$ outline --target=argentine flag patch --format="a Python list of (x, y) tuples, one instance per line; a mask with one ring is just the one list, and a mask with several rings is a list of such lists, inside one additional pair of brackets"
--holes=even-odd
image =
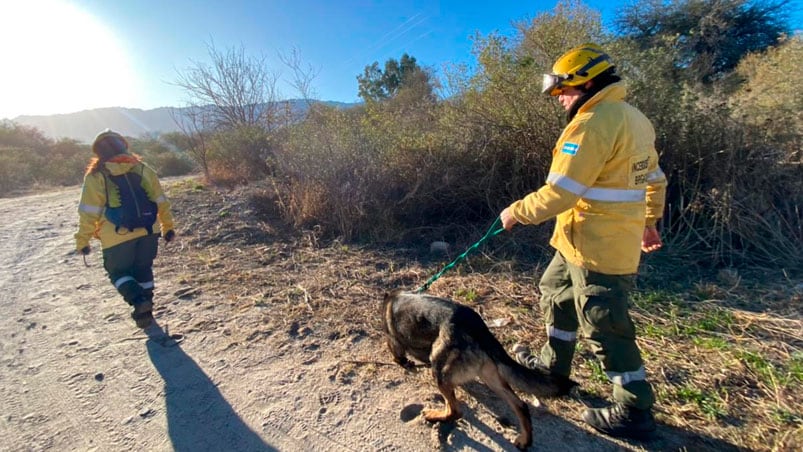
[(576, 155), (577, 152), (579, 148), (579, 144), (572, 143), (568, 142), (565, 142), (561, 150), (562, 153), (565, 153), (571, 155)]

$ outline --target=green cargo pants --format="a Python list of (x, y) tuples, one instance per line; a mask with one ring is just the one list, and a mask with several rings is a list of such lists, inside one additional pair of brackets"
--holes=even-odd
[(616, 402), (642, 409), (649, 409), (655, 401), (651, 385), (647, 382), (640, 352), (635, 341), (635, 328), (629, 314), (628, 296), (633, 284), (634, 275), (609, 275), (593, 272), (567, 262), (558, 251), (541, 278), (539, 286), (542, 293), (540, 304), (545, 321), (549, 341), (541, 349), (541, 359), (555, 374), (570, 376), (578, 329), (589, 342), (592, 350), (601, 362), (603, 369), (614, 385), (613, 398)]
[(145, 301), (153, 301), (154, 286), (152, 265), (157, 253), (159, 234), (153, 234), (127, 241), (103, 250), (103, 258), (104, 266), (112, 283), (127, 303), (131, 305)]

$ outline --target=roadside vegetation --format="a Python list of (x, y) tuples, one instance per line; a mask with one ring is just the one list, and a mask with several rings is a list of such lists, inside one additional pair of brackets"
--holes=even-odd
[[(657, 395), (656, 416), (661, 425), (661, 438), (653, 443), (630, 443), (633, 450), (756, 451), (797, 451), (803, 446), (803, 289), (800, 278), (788, 278), (778, 269), (753, 267), (713, 269), (689, 267), (662, 252), (645, 258), (637, 289), (631, 296), (632, 311), (649, 378)], [(164, 268), (189, 287), (225, 301), (240, 310), (254, 309), (271, 319), (285, 319), (285, 328), (316, 330), (321, 337), (366, 337), (376, 344), (377, 359), (350, 361), (340, 370), (354, 380), (376, 381), (376, 372), (390, 364), (378, 320), (377, 307), (383, 293), (395, 287), (413, 291), (462, 251), (462, 247), (444, 255), (430, 253), (428, 245), (415, 243), (380, 246), (324, 239), (321, 227), (297, 228), (279, 221), (278, 213), (259, 209), (273, 188), (269, 180), (223, 190), (190, 179), (167, 188), (177, 210), (188, 225), (182, 240), (182, 252), (162, 257)], [(547, 261), (514, 253), (524, 239), (519, 232), (498, 235), (432, 284), (427, 293), (451, 298), (477, 309), (508, 350), (518, 341), (538, 348), (546, 341), (535, 286)], [(577, 420), (585, 405), (603, 406), (611, 387), (591, 350), (579, 341), (572, 376), (582, 385), (576, 397), (545, 402), (551, 414)], [(427, 372), (421, 375), (422, 384), (432, 384)], [(231, 340), (246, 343), (254, 338), (235, 337)]]
[[(70, 139), (53, 140), (47, 137), (38, 129), (13, 123), (0, 123), (0, 197), (19, 195), (60, 186), (72, 186), (82, 183), (85, 170), (92, 155), (89, 145)], [(182, 136), (174, 133), (157, 138), (128, 138), (131, 151), (141, 157), (162, 176), (172, 176), (188, 174), (197, 171), (197, 165), (180, 146), (184, 140)]]
[[(515, 36), (475, 36), (476, 67), (427, 67), (410, 55), (367, 65), (357, 79), (361, 104), (344, 110), (313, 101), (315, 71), (303, 65), (296, 54), (283, 59), (307, 108), (303, 115), (277, 97), (276, 78), (261, 57), (250, 57), (245, 49), (209, 50), (212, 64), (197, 63), (178, 81), (192, 99), (185, 115), (175, 118), (183, 133), (149, 139), (132, 139), (132, 148), (164, 175), (200, 171), (205, 182), (177, 196), (213, 195), (212, 186), (238, 190), (258, 216), (304, 232), (323, 250), (341, 249), (345, 259), (365, 247), (427, 247), (432, 240), (447, 241), (457, 250), (474, 243), (508, 203), (539, 187), (546, 178), (552, 147), (566, 121), (559, 105), (540, 94), (541, 75), (563, 51), (585, 42), (598, 42), (608, 50), (629, 87), (628, 99), (654, 122), (662, 167), (669, 180), (667, 205), (661, 228), (665, 250), (644, 259), (638, 290), (632, 298), (640, 339), (656, 387), (662, 422), (743, 448), (759, 450), (801, 450), (803, 439), (803, 153), (803, 37), (793, 33), (786, 19), (790, 1), (710, 0), (638, 1), (620, 11), (613, 30), (604, 28), (598, 13), (573, 0), (560, 2), (552, 11), (518, 22)], [(496, 306), (482, 313), (489, 318), (516, 319), (498, 332), (507, 341), (543, 342), (541, 323), (521, 297), (535, 297), (535, 271), (552, 255), (546, 246), (551, 230), (547, 227), (523, 228), (496, 240), (492, 254), (482, 254), (439, 283), (438, 292), (475, 306)], [(31, 187), (79, 184), (89, 155), (88, 146), (67, 140), (51, 141), (32, 128), (0, 124), (0, 196)], [(603, 376), (586, 350), (580, 349), (580, 378), (589, 393), (608, 394)], [(331, 315), (344, 315), (350, 308), (341, 305)], [(215, 221), (233, 221), (222, 213)]]

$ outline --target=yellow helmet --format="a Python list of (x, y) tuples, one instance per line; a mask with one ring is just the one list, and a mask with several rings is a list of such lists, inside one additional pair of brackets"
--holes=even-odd
[(558, 58), (553, 66), (551, 74), (544, 74), (542, 92), (555, 96), (560, 95), (562, 87), (582, 85), (608, 69), (614, 67), (608, 55), (598, 45), (591, 43), (586, 43), (568, 51)]

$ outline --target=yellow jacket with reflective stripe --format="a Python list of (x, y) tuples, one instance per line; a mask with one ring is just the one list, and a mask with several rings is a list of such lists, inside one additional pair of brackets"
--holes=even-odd
[[(102, 248), (108, 248), (127, 241), (147, 235), (147, 229), (139, 228), (132, 231), (122, 227), (117, 232), (114, 225), (104, 217), (107, 192), (106, 186), (107, 178), (99, 171), (88, 172), (84, 179), (79, 207), (79, 226), (78, 231), (75, 235), (76, 249), (80, 250), (89, 244), (91, 238), (99, 238)], [(162, 189), (155, 171), (132, 156), (123, 154), (105, 163), (105, 167), (111, 175), (118, 175), (130, 172), (135, 172), (142, 175), (142, 186), (151, 201), (156, 202), (158, 207), (158, 222), (154, 226), (153, 231), (157, 234), (160, 230), (167, 231), (174, 229), (173, 219), (169, 202)], [(115, 184), (108, 182), (109, 207), (120, 207), (119, 193)]]
[(596, 272), (608, 274), (635, 274), (640, 260), (640, 247), (645, 225), (654, 226), (662, 215), (665, 199), (666, 179), (658, 164), (658, 157), (655, 147), (655, 133), (651, 123), (641, 112), (624, 101), (626, 90), (624, 84), (620, 82), (606, 87), (582, 105), (575, 116), (563, 131), (553, 151), (553, 158), (546, 184), (510, 206), (513, 217), (522, 224), (539, 224), (556, 216), (556, 225), (550, 244), (560, 252), (569, 262)]

